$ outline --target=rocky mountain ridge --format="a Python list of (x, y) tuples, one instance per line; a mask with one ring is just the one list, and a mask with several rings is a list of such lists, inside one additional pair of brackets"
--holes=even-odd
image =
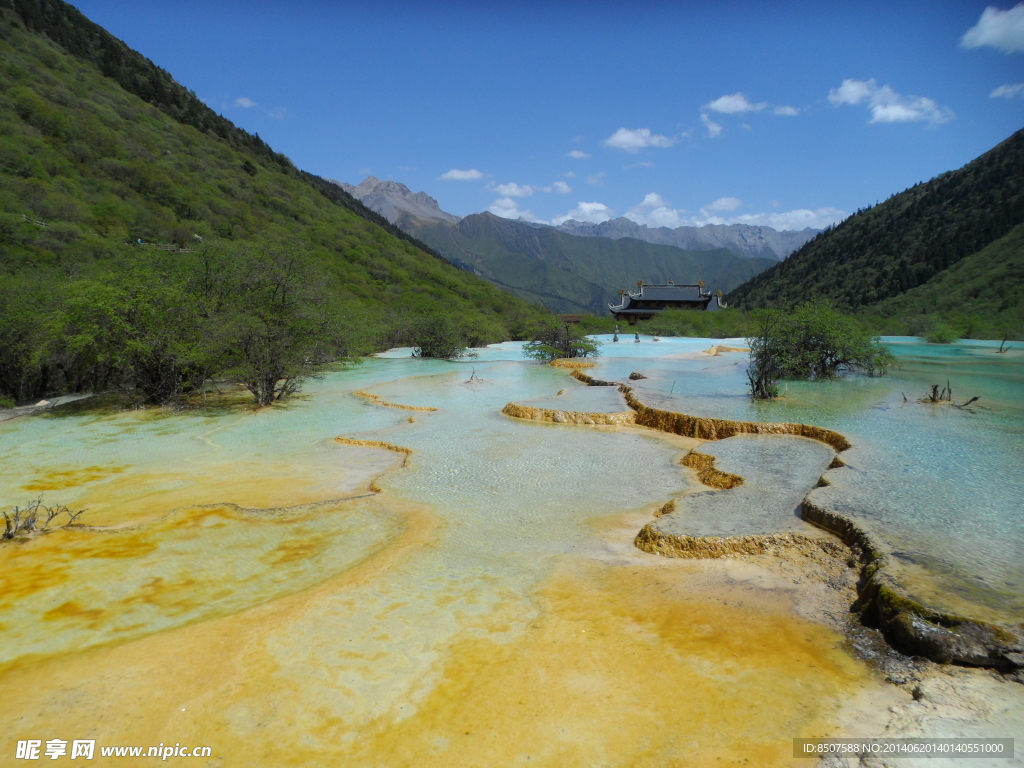
[[(770, 227), (741, 224), (669, 227), (651, 228), (622, 217), (596, 224), (570, 220), (553, 229), (577, 236), (617, 239), (632, 238), (658, 245), (666, 245), (693, 251), (727, 249), (741, 256), (769, 258), (779, 262), (817, 235), (819, 231), (809, 228), (799, 231), (779, 231)], [(452, 226), (462, 218), (443, 211), (436, 200), (425, 192), (414, 193), (405, 185), (399, 182), (382, 180), (370, 175), (358, 185), (328, 179), (367, 206), (407, 232), (417, 228), (410, 216)], [(551, 227), (547, 225), (520, 221), (532, 227)]]
[(687, 250), (709, 250), (725, 248), (741, 254), (775, 259), (780, 261), (817, 235), (819, 230), (809, 228), (799, 231), (779, 231), (770, 227), (741, 224), (710, 224), (699, 227), (683, 226), (676, 228), (660, 227), (652, 228), (623, 217), (619, 217), (598, 224), (569, 220), (557, 227), (571, 234), (590, 237), (608, 237), (614, 239), (629, 237), (656, 244), (675, 246)]
[(409, 215), (449, 224), (456, 224), (461, 218), (441, 209), (436, 199), (423, 192), (413, 193), (406, 185), (394, 181), (382, 180), (370, 175), (357, 186), (332, 179), (327, 180), (337, 185), (371, 209), (382, 215), (394, 224), (400, 226), (402, 220)]

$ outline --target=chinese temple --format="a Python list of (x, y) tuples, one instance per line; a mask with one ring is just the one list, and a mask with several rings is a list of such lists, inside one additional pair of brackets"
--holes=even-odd
[(714, 294), (705, 291), (703, 280), (695, 285), (669, 283), (660, 285), (646, 285), (639, 281), (637, 291), (620, 291), (620, 303), (616, 305), (609, 304), (609, 308), (616, 320), (626, 319), (632, 325), (638, 320), (646, 319), (665, 309), (682, 309), (706, 311), (715, 311), (726, 307), (721, 290)]

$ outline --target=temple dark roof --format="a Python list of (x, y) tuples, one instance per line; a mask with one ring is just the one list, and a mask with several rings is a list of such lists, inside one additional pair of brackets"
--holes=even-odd
[(630, 298), (645, 301), (703, 301), (711, 294), (704, 294), (699, 285), (642, 285), (638, 293), (628, 292)]
[(720, 297), (705, 291), (701, 285), (679, 284), (670, 283), (657, 285), (640, 285), (638, 291), (623, 292), (619, 305), (609, 304), (609, 309), (615, 316), (648, 317), (668, 308), (684, 308), (704, 310), (716, 310), (725, 306)]

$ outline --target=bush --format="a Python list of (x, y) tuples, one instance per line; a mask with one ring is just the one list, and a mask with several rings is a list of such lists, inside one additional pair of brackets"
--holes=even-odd
[(413, 346), (413, 356), (449, 360), (453, 360), (475, 355), (467, 350), (467, 344), (464, 331), (451, 317), (444, 315), (427, 315), (415, 322), (409, 332), (411, 346)]
[(943, 324), (938, 324), (930, 328), (932, 329), (925, 334), (925, 338), (928, 343), (939, 344), (949, 344), (957, 340), (958, 335), (954, 330)]
[(524, 346), (524, 355), (532, 359), (545, 360), (597, 356), (600, 343), (586, 337), (580, 326), (565, 324), (556, 317), (536, 327), (532, 340)]
[(757, 331), (747, 341), (751, 349), (748, 376), (752, 396), (757, 400), (778, 397), (777, 381), (781, 378), (809, 379), (814, 380), (827, 379), (850, 372), (858, 372), (880, 376), (896, 361), (891, 353), (855, 320), (836, 311), (829, 303), (820, 301), (802, 304), (790, 312), (763, 310), (751, 314)]

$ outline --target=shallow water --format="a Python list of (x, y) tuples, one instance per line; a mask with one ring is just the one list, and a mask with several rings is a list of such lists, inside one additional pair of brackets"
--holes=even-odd
[[(852, 695), (880, 688), (870, 671), (847, 655), (836, 635), (795, 615), (786, 590), (706, 579), (686, 563), (641, 553), (629, 543), (641, 523), (613, 523), (627, 512), (652, 509), (692, 488), (679, 459), (695, 442), (632, 428), (567, 426), (513, 420), (499, 413), (509, 400), (568, 410), (624, 411), (616, 390), (584, 387), (562, 370), (523, 361), (519, 344), (481, 349), (476, 361), (455, 363), (410, 359), (402, 349), (353, 369), (329, 374), (289, 405), (253, 412), (239, 406), (179, 413), (64, 408), (0, 425), (1, 503), (23, 504), (34, 497), (87, 510), (83, 527), (0, 547), (0, 629), (3, 633), (0, 725), (15, 738), (98, 738), (103, 743), (211, 743), (231, 765), (500, 765), (524, 762), (554, 765), (788, 764), (792, 735), (833, 732), (838, 707)], [(865, 485), (839, 482), (853, 505), (893, 463), (884, 418), (873, 406), (912, 384), (910, 356), (898, 379), (822, 385), (844, 395), (837, 407), (815, 387), (793, 388), (785, 403), (759, 410), (742, 395), (742, 354), (702, 355), (715, 340), (666, 340), (605, 346), (595, 376), (624, 379), (634, 369), (650, 374), (637, 390), (687, 412), (790, 420), (789, 412), (851, 435)], [(805, 482), (829, 453), (799, 438), (753, 439), (704, 444), (726, 470), (751, 476), (744, 503), (759, 507), (756, 527), (800, 525), (780, 492)], [(953, 428), (963, 419), (981, 433), (1005, 422), (1002, 410), (961, 415), (914, 406), (896, 410), (911, 420), (902, 432)], [(896, 516), (912, 542), (929, 535), (892, 508), (888, 490), (863, 516)], [(771, 445), (789, 445), (788, 476), (771, 478)], [(722, 527), (751, 525), (736, 505), (720, 510)], [(409, 457), (378, 447), (336, 443), (336, 436), (412, 449)], [(978, 386), (999, 388), (988, 369), (976, 374)], [(380, 403), (439, 409), (412, 412)], [(996, 563), (1000, 542), (984, 550)]]
[(806, 438), (789, 436), (740, 435), (701, 446), (700, 453), (716, 456), (716, 469), (743, 477), (743, 484), (731, 489), (700, 492), (684, 497), (677, 511), (662, 518), (653, 525), (664, 533), (694, 536), (739, 536), (791, 532), (815, 536), (824, 535), (819, 529), (799, 518), (799, 507), (806, 493), (815, 486), (836, 453), (829, 446)]
[[(948, 345), (928, 345), (902, 336), (886, 339), (901, 365), (882, 378), (855, 377), (829, 382), (785, 382), (782, 399), (768, 403), (752, 403), (746, 393), (745, 353), (726, 353), (713, 357), (699, 353), (713, 344), (708, 339), (633, 343), (637, 353), (658, 355), (649, 360), (607, 357), (604, 350), (627, 353), (631, 346), (605, 344), (595, 376), (624, 381), (630, 371), (639, 369), (651, 378), (632, 383), (641, 399), (650, 405), (691, 414), (753, 421), (807, 423), (834, 429), (848, 436), (854, 447), (842, 455), (848, 467), (828, 474), (835, 486), (819, 491), (831, 506), (849, 514), (895, 549), (907, 570), (907, 584), (929, 601), (960, 611), (980, 605), (991, 618), (1018, 623), (1024, 614), (1024, 471), (1024, 349), (1018, 347), (1004, 355), (995, 353), (1000, 343), (971, 341)], [(957, 403), (980, 397), (968, 410), (917, 402), (935, 383), (945, 387), (948, 379)], [(740, 345), (739, 338), (721, 343)]]

